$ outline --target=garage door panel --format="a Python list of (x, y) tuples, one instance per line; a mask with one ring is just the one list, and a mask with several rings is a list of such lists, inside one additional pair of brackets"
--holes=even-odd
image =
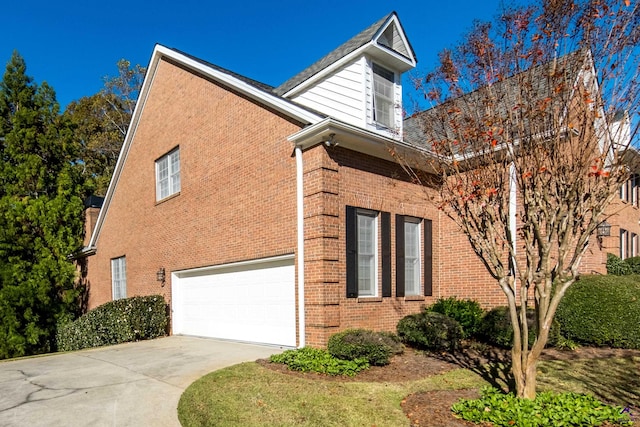
[(245, 266), (233, 266), (229, 268), (201, 269), (194, 272), (178, 273), (172, 283), (173, 301), (174, 333), (212, 337), (235, 340), (295, 346), (295, 280), (293, 259), (285, 261), (267, 262)]

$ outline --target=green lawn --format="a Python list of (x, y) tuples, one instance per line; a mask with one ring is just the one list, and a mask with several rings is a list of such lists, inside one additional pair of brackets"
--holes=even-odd
[[(407, 420), (400, 406), (402, 399), (411, 393), (422, 391), (479, 387), (486, 384), (481, 377), (464, 368), (420, 380), (397, 383), (337, 382), (302, 378), (280, 374), (251, 362), (238, 365), (209, 374), (194, 383), (184, 392), (178, 406), (178, 415), (183, 426), (375, 426), (379, 427), (407, 425)], [(640, 358), (627, 359), (605, 359), (543, 362), (540, 366), (539, 384), (541, 390), (592, 392), (599, 398), (621, 405), (640, 401)]]

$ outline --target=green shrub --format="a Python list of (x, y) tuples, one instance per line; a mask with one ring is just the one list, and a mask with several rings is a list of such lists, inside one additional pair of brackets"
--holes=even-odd
[(332, 335), (329, 339), (327, 347), (328, 352), (339, 359), (352, 360), (363, 358), (367, 360), (370, 365), (379, 366), (387, 365), (394, 354), (398, 354), (403, 351), (401, 342), (398, 337), (392, 334), (361, 329), (348, 330)]
[(638, 256), (634, 257), (628, 258), (623, 261), (628, 267), (629, 273), (627, 274), (640, 274), (640, 256)]
[(609, 253), (607, 254), (606, 269), (608, 274), (615, 275), (626, 275), (631, 274), (631, 269), (628, 263), (623, 260), (619, 257), (613, 254)]
[(359, 372), (369, 367), (367, 360), (363, 358), (359, 358), (352, 360), (345, 360), (334, 357), (326, 350), (307, 347), (294, 350), (288, 350), (280, 354), (272, 355), (269, 360), (273, 363), (281, 363), (287, 365), (289, 369), (304, 372), (313, 372), (334, 375), (339, 375), (354, 376)]
[(464, 299), (460, 300), (454, 297), (444, 299), (440, 299), (430, 307), (428, 309), (445, 315), (457, 321), (461, 325), (463, 332), (463, 338), (468, 338), (477, 334), (485, 313), (478, 302), (474, 300)]
[(462, 329), (460, 325), (457, 321), (442, 314), (430, 311), (422, 311), (424, 312), (409, 315), (401, 319), (397, 326), (398, 335), (403, 342), (416, 347), (439, 351), (441, 350), (452, 351), (459, 348), (462, 335)]
[[(503, 306), (493, 308), (493, 309), (486, 313), (483, 319), (478, 332), (478, 336), (481, 340), (490, 344), (506, 348), (511, 348), (513, 341), (514, 331), (512, 326), (508, 307)], [(536, 336), (536, 330), (535, 313), (533, 309), (529, 309), (527, 313), (528, 326), (529, 330), (529, 345), (532, 345)]]
[(583, 276), (568, 289), (557, 310), (556, 318), (565, 337), (581, 344), (622, 348), (640, 349), (640, 276), (635, 275), (631, 276), (593, 275), (595, 276)]
[(94, 309), (72, 322), (59, 325), (57, 333), (57, 345), (59, 351), (68, 351), (154, 338), (165, 335), (168, 323), (167, 310), (167, 304), (163, 297), (159, 295), (134, 297), (109, 302)]
[(566, 393), (558, 394), (550, 392), (537, 393), (536, 399), (519, 399), (511, 394), (505, 394), (494, 388), (486, 387), (482, 389), (481, 399), (463, 399), (452, 406), (452, 411), (463, 419), (479, 424), (486, 423), (498, 427), (509, 427), (513, 426), (526, 427), (567, 426), (599, 426), (605, 423), (621, 425), (631, 425), (629, 414), (622, 412), (622, 408), (607, 405), (599, 401), (594, 396), (574, 393)]

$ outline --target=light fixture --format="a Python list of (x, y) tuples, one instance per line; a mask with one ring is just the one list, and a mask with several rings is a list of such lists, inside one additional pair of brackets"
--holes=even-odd
[(604, 237), (609, 237), (611, 234), (611, 226), (606, 220), (602, 222), (597, 226), (596, 235), (600, 240)]
[(165, 269), (164, 267), (160, 267), (158, 271), (156, 273), (156, 279), (157, 281), (162, 283), (161, 287), (162, 286), (164, 286), (165, 282), (166, 275), (165, 274)]

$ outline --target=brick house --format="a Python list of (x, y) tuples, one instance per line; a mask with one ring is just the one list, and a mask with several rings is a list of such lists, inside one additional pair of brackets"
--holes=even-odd
[[(279, 87), (268, 86), (170, 48), (156, 45), (112, 181), (84, 251), (90, 309), (117, 298), (160, 293), (170, 302), (172, 333), (290, 346), (323, 346), (331, 334), (346, 328), (359, 327), (393, 331), (398, 320), (443, 296), (473, 297), (485, 305), (501, 304), (503, 296), (491, 280), (470, 248), (466, 237), (428, 200), (431, 190), (412, 183), (390, 155), (389, 146), (412, 148), (402, 140), (403, 130), (401, 74), (416, 66), (416, 57), (396, 13), (391, 13)], [(604, 271), (602, 251), (595, 250), (589, 269)]]

